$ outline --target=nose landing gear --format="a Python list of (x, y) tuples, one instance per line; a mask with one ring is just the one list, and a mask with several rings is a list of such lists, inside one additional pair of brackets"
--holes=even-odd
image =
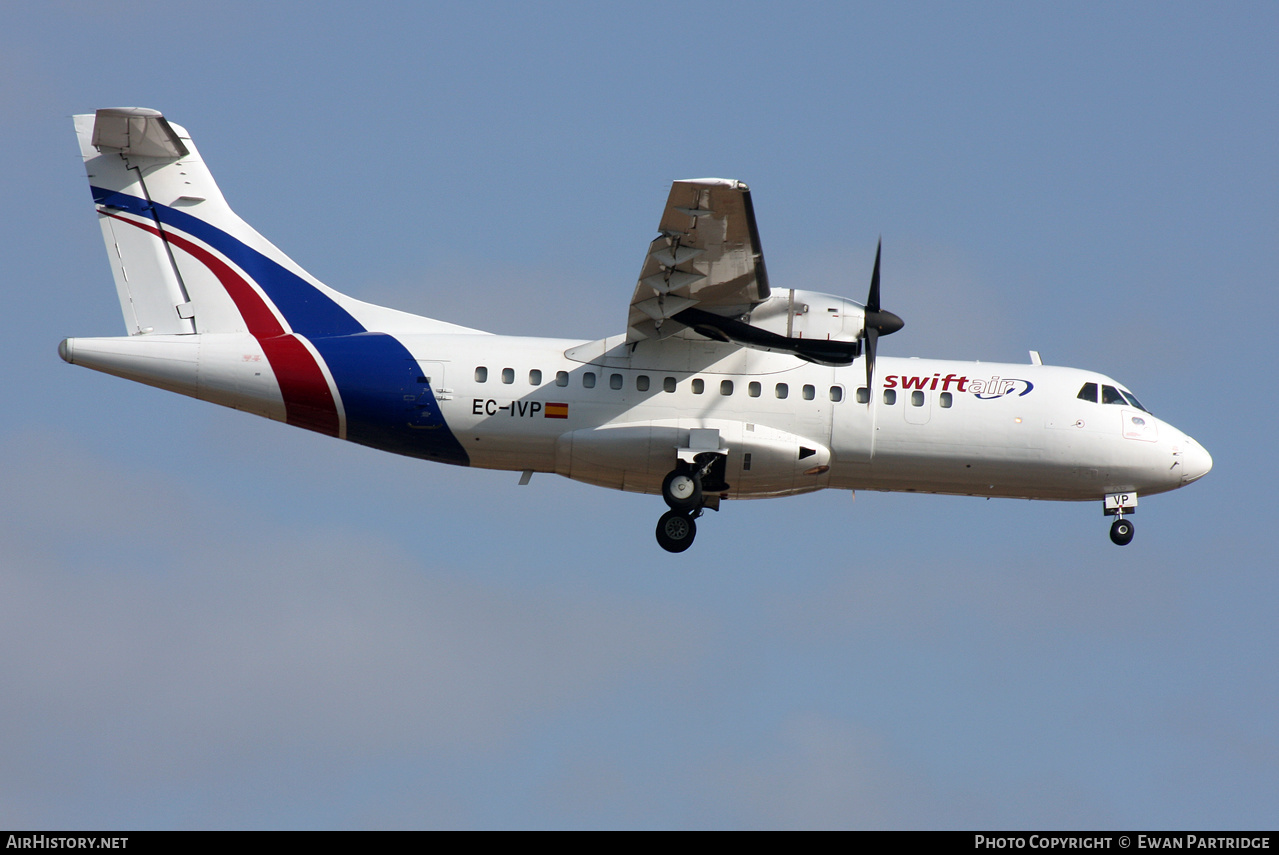
[(1106, 495), (1104, 501), (1104, 515), (1117, 517), (1110, 528), (1110, 538), (1115, 545), (1126, 546), (1131, 542), (1134, 536), (1134, 527), (1132, 522), (1124, 517), (1125, 513), (1134, 513), (1137, 505), (1137, 496), (1135, 492), (1110, 494)]

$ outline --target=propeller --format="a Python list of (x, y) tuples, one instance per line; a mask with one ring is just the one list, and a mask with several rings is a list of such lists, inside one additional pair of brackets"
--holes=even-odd
[(889, 335), (903, 328), (904, 322), (900, 317), (889, 311), (882, 310), (880, 304), (880, 263), (882, 244), (882, 237), (878, 243), (869, 295), (865, 306), (864, 329), (866, 364), (866, 387), (868, 391), (868, 404), (873, 394), (873, 375), (877, 341), (879, 335)]

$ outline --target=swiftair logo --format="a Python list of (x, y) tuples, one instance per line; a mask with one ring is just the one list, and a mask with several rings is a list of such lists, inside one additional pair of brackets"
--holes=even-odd
[(952, 373), (943, 376), (938, 372), (930, 376), (887, 375), (884, 379), (886, 389), (900, 388), (907, 390), (951, 391), (964, 392), (974, 394), (977, 398), (986, 400), (1010, 396), (1024, 396), (1033, 390), (1033, 383), (1025, 379), (1002, 378), (998, 376), (982, 379), (971, 379), (963, 375), (958, 376)]

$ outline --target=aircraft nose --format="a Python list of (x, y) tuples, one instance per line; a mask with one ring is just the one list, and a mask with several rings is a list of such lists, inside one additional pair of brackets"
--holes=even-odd
[(1206, 449), (1189, 437), (1186, 437), (1183, 454), (1183, 484), (1188, 484), (1206, 475), (1212, 469), (1212, 458)]

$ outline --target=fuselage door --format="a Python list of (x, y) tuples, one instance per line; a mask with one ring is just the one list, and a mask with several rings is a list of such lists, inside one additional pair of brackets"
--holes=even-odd
[(865, 399), (866, 393), (856, 381), (861, 363), (856, 363), (850, 371), (839, 372), (836, 376), (853, 382), (832, 387), (840, 390), (840, 400), (831, 402), (832, 413), (830, 446), (833, 457), (840, 462), (869, 463), (873, 454), (874, 436), (874, 418), (879, 414), (879, 402), (872, 400), (868, 407)]
[(441, 362), (429, 362), (418, 360), (419, 372), (415, 388), (405, 390), (403, 397), (408, 413), (409, 426), (417, 428), (430, 429), (443, 425), (443, 418), (439, 408), (439, 401), (449, 400), (453, 397), (445, 381), (445, 364)]
[(899, 401), (902, 406), (905, 421), (910, 424), (921, 425), (926, 424), (929, 420), (931, 415), (932, 399), (936, 393), (932, 391), (923, 389), (915, 389), (911, 390), (899, 390)]

